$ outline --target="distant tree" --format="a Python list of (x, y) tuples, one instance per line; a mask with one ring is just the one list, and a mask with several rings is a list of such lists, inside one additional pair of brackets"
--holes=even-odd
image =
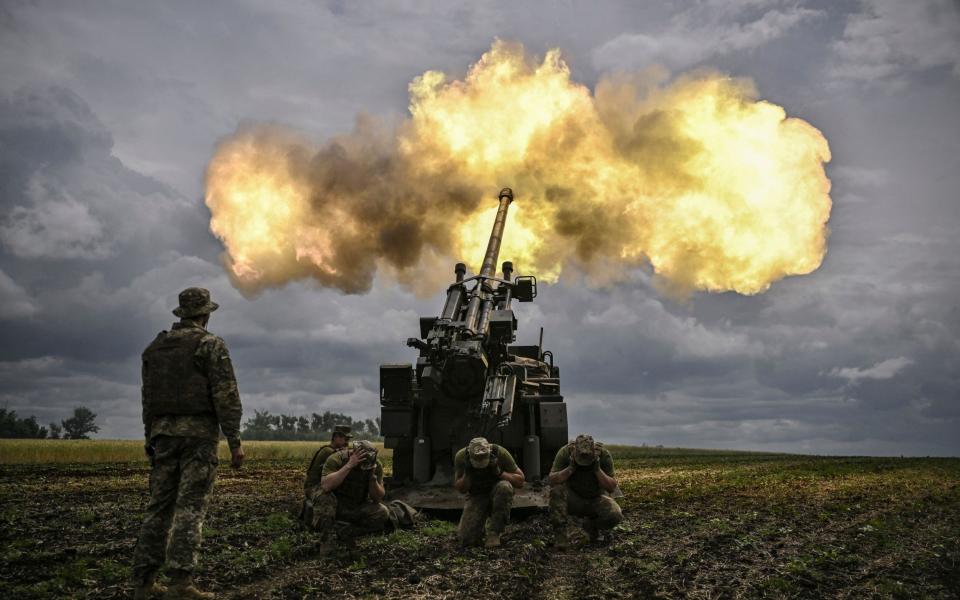
[(61, 439), (62, 435), (62, 428), (60, 425), (51, 422), (49, 425), (49, 439)]
[[(372, 436), (375, 437), (379, 436), (380, 431), (378, 425), (371, 419), (367, 419), (364, 421), (367, 432)], [(379, 418), (376, 420), (379, 421)]]
[(73, 416), (66, 420), (60, 422), (64, 432), (64, 439), (89, 439), (89, 434), (98, 432), (100, 427), (95, 424), (96, 414), (89, 409), (81, 406), (74, 409)]
[(379, 428), (371, 429), (372, 421), (355, 420), (348, 415), (326, 411), (322, 414), (313, 413), (309, 416), (273, 415), (266, 411), (254, 410), (254, 416), (245, 421), (242, 433), (244, 438), (250, 440), (298, 440), (321, 441), (328, 440), (334, 426), (339, 425), (353, 426), (355, 434), (375, 439), (379, 432)]
[(295, 432), (298, 420), (296, 416), (286, 415), (281, 415), (281, 421), (279, 429), (286, 432)]
[(40, 426), (34, 416), (22, 419), (17, 417), (16, 411), (11, 411), (7, 409), (0, 409), (0, 437), (5, 438), (45, 438), (47, 434), (47, 429)]
[(264, 411), (254, 410), (254, 417), (249, 418), (244, 425), (245, 431), (249, 431), (266, 432), (271, 430), (272, 417), (268, 411)]
[(378, 435), (379, 435), (382, 430), (381, 419), (379, 416), (374, 419), (375, 421), (377, 431)]
[(304, 416), (300, 416), (297, 421), (297, 433), (301, 433), (301, 434), (310, 432), (310, 422), (308, 418)]
[(321, 417), (322, 431), (327, 432), (332, 432), (335, 424), (334, 414), (330, 411), (325, 411)]

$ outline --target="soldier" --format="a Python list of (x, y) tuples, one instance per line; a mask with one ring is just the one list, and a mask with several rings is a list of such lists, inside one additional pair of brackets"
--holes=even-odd
[(572, 442), (558, 451), (548, 478), (551, 485), (549, 496), (549, 507), (551, 520), (557, 529), (555, 546), (562, 549), (568, 546), (567, 528), (569, 515), (584, 517), (584, 527), (591, 541), (596, 541), (599, 530), (610, 530), (622, 520), (621, 508), (610, 495), (617, 489), (612, 455), (589, 435), (581, 434)]
[(310, 525), (312, 521), (312, 510), (314, 498), (322, 492), (320, 485), (323, 469), (327, 459), (335, 452), (346, 447), (352, 437), (350, 426), (342, 425), (336, 425), (333, 429), (330, 443), (322, 446), (316, 451), (307, 470), (304, 486), (305, 499), (301, 511), (301, 517), (306, 525)]
[(346, 521), (364, 533), (383, 531), (390, 521), (390, 512), (382, 502), (385, 495), (383, 483), (383, 464), (377, 458), (376, 448), (368, 441), (360, 440), (331, 454), (324, 464), (320, 486), (320, 493), (314, 496), (313, 507), (312, 527), (328, 536), (332, 533), (336, 520)]
[(471, 439), (468, 446), (458, 451), (454, 459), (454, 489), (468, 495), (458, 528), (458, 538), (462, 546), (480, 545), (488, 516), (491, 522), (484, 544), (487, 548), (500, 546), (500, 537), (508, 522), (515, 489), (523, 488), (524, 475), (509, 452), (505, 448), (489, 442), (483, 437)]
[[(151, 463), (150, 498), (133, 558), (134, 599), (144, 599), (164, 592), (167, 598), (212, 598), (213, 594), (199, 591), (192, 583), (192, 575), (197, 563), (204, 513), (215, 478), (218, 461), (217, 450), (220, 430), (228, 442), (234, 468), (239, 468), (245, 460), (240, 438), (242, 407), (230, 358), (224, 341), (205, 329), (211, 312), (218, 308), (205, 288), (188, 288), (179, 294), (179, 306), (172, 312), (182, 320), (172, 325), (171, 331), (162, 331), (142, 354), (142, 412), (145, 429), (145, 452)], [(171, 579), (169, 591), (156, 583), (156, 577), (165, 560)]]

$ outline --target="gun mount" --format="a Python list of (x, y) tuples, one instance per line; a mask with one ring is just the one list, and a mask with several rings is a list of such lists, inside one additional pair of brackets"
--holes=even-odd
[(393, 472), (388, 483), (391, 495), (421, 508), (462, 509), (464, 498), (452, 489), (454, 454), (472, 438), (480, 435), (510, 450), (529, 482), (514, 498), (514, 507), (547, 506), (546, 489), (542, 482), (557, 451), (568, 441), (566, 406), (560, 393), (559, 368), (554, 365), (553, 354), (543, 349), (543, 330), (537, 346), (511, 345), (516, 341), (517, 320), (512, 307), (512, 302), (532, 302), (537, 295), (537, 282), (534, 276), (513, 277), (513, 263), (503, 262), (501, 278), (496, 277), (496, 267), (509, 207), (514, 198), (511, 188), (504, 188), (499, 195), (499, 207), (479, 274), (466, 279), (466, 266), (459, 262), (455, 267), (455, 280), (448, 288), (440, 316), (420, 318), (420, 337), (407, 339), (407, 345), (420, 351), (416, 364), (385, 364), (380, 367), (381, 426), (386, 448), (393, 449)]

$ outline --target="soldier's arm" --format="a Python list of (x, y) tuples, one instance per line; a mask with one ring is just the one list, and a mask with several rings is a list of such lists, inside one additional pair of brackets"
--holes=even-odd
[(377, 465), (372, 471), (369, 488), (369, 493), (371, 498), (374, 503), (378, 503), (382, 501), (385, 496), (385, 489), (382, 482), (382, 464), (377, 460)]
[(142, 385), (141, 389), (142, 405), (142, 417), (144, 426), (145, 446), (148, 456), (150, 452), (149, 448), (150, 442), (151, 427), (153, 418), (150, 412), (148, 399), (146, 398), (147, 388), (146, 382), (147, 374), (147, 366), (145, 360), (142, 364)]
[(304, 485), (305, 492), (308, 493), (318, 484), (319, 484), (322, 476), (322, 470), (325, 463), (325, 459), (321, 462), (320, 457), (324, 450), (320, 449), (315, 452), (308, 467)]
[(500, 465), (501, 471), (499, 478), (509, 482), (513, 487), (518, 489), (523, 487), (525, 478), (524, 474), (521, 469), (517, 466), (515, 461), (506, 449), (500, 448), (497, 459)]
[(612, 457), (608, 451), (604, 450), (596, 464), (595, 472), (598, 483), (602, 489), (609, 493), (613, 493), (617, 486), (617, 482), (614, 476), (613, 462)]
[(330, 456), (324, 466), (323, 475), (320, 482), (321, 488), (324, 492), (331, 492), (340, 487), (346, 478), (353, 469), (359, 465), (363, 458), (358, 452), (352, 452), (347, 461), (341, 463), (336, 455)]
[(221, 339), (211, 335), (207, 340), (202, 343), (198, 351), (206, 363), (206, 370), (214, 407), (219, 424), (232, 452), (236, 452), (241, 445), (240, 432), (242, 412), (242, 407), (234, 372), (228, 351), (225, 344)]
[(554, 463), (548, 476), (549, 483), (552, 485), (559, 485), (565, 483), (571, 477), (575, 470), (572, 461), (570, 460), (568, 447), (564, 446), (558, 452), (555, 458)]
[(460, 450), (455, 457), (454, 464), (455, 470), (453, 486), (455, 490), (461, 493), (466, 493), (469, 489), (469, 481), (466, 475), (465, 463), (466, 459), (464, 450)]

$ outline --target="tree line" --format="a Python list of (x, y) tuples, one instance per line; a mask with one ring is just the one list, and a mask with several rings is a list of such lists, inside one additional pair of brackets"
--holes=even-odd
[(380, 418), (372, 419), (355, 419), (348, 415), (327, 411), (321, 414), (313, 413), (309, 416), (300, 416), (279, 414), (274, 415), (267, 411), (254, 410), (254, 416), (245, 421), (242, 437), (249, 440), (291, 440), (328, 441), (335, 426), (344, 425), (351, 427), (353, 435), (359, 439), (380, 440)]
[(81, 406), (74, 409), (72, 416), (57, 423), (49, 423), (49, 427), (40, 426), (35, 416), (23, 418), (18, 417), (16, 412), (5, 408), (0, 409), (0, 438), (32, 439), (89, 439), (89, 434), (99, 432), (99, 426), (95, 424), (96, 416), (90, 409)]

